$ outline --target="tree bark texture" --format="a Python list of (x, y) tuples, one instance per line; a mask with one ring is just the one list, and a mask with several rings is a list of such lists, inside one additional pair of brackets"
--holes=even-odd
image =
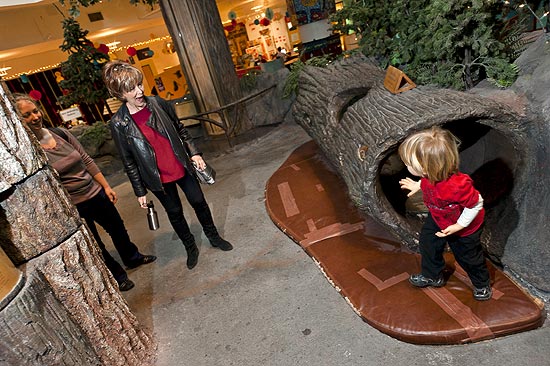
[(75, 208), (63, 187), (57, 178), (56, 174), (48, 165), (38, 171), (12, 189), (4, 192), (0, 205), (3, 213), (0, 217), (0, 244), (6, 253), (17, 266), (50, 250), (78, 229), (82, 224)]
[(0, 316), (1, 331), (0, 344), (0, 365), (151, 365), (154, 358), (154, 342), (141, 328), (118, 289), (117, 285), (104, 263), (98, 247), (80, 218), (53, 170), (48, 165), (37, 141), (18, 119), (4, 85), (0, 84), (0, 194), (0, 244), (12, 263), (17, 264), (25, 281), (17, 286), (1, 301)]
[(93, 349), (87, 338), (83, 337), (81, 329), (61, 302), (55, 297), (46, 281), (37, 271), (30, 275), (17, 297), (2, 310), (0, 318), (0, 365), (80, 365), (84, 366), (101, 365), (99, 358)]
[(30, 136), (25, 128), (20, 122), (12, 103), (7, 98), (4, 90), (0, 96), (0, 162), (0, 193), (12, 188), (13, 185), (25, 179), (43, 166), (46, 160), (44, 154), (38, 149), (36, 140), (31, 140)]
[(152, 342), (150, 337), (140, 328), (136, 318), (131, 312), (126, 302), (118, 290), (117, 284), (104, 264), (100, 251), (85, 226), (81, 226), (73, 235), (54, 249), (32, 261), (27, 265), (26, 272), (39, 273), (41, 277), (45, 279), (54, 295), (61, 301), (72, 318), (76, 320), (88, 340), (104, 365), (147, 365), (152, 363)]
[[(472, 169), (487, 166), (495, 156), (504, 155), (505, 165), (511, 174), (510, 191), (505, 193), (488, 208), (483, 240), (488, 253), (543, 291), (550, 290), (547, 264), (550, 260), (550, 251), (546, 249), (550, 236), (547, 232), (535, 231), (535, 235), (528, 234), (526, 223), (548, 215), (548, 201), (527, 213), (523, 208), (526, 195), (548, 195), (548, 189), (531, 180), (537, 168), (532, 162), (540, 162), (537, 139), (533, 139), (533, 121), (501, 102), (470, 93), (423, 86), (398, 94), (393, 94), (383, 87), (385, 71), (371, 64), (364, 57), (351, 57), (322, 68), (307, 66), (298, 79), (300, 87), (294, 109), (295, 119), (317, 143), (325, 156), (345, 181), (352, 201), (361, 211), (377, 220), (391, 231), (410, 249), (417, 250), (419, 225), (405, 215), (398, 212), (386, 193), (389, 186), (399, 187), (397, 178), (389, 182), (380, 176), (396, 153), (399, 144), (410, 134), (436, 125), (461, 131), (466, 139), (473, 138), (483, 143), (483, 147), (475, 150), (468, 162), (479, 161)], [(537, 256), (529, 255), (530, 269), (506, 259), (506, 254), (512, 249), (526, 258), (525, 254), (536, 252)], [(494, 178), (487, 190), (498, 190), (502, 183)], [(518, 231), (525, 234), (521, 242), (510, 241)], [(472, 136), (479, 132), (480, 137)]]

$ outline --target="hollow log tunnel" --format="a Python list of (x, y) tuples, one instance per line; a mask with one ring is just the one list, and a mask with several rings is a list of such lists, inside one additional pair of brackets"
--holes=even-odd
[(294, 109), (295, 119), (317, 143), (324, 156), (346, 183), (351, 200), (362, 212), (372, 217), (396, 235), (404, 245), (413, 250), (418, 249), (418, 233), (426, 212), (420, 196), (407, 199), (406, 192), (401, 191), (398, 181), (408, 173), (397, 154), (397, 147), (410, 133), (437, 125), (450, 130), (460, 139), (461, 171), (471, 175), (477, 188), (483, 196), (487, 214), (482, 240), (488, 257), (497, 265), (503, 265), (502, 260), (507, 245), (519, 245), (508, 240), (514, 230), (522, 230), (519, 210), (516, 206), (523, 193), (522, 184), (529, 179), (528, 152), (532, 143), (526, 130), (529, 122), (506, 105), (475, 94), (424, 86), (399, 94), (392, 94), (382, 86), (385, 72), (362, 57), (350, 57), (325, 68), (307, 67), (300, 76), (300, 89)]

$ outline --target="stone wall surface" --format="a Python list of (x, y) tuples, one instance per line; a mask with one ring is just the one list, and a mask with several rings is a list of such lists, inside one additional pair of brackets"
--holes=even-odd
[(289, 73), (288, 68), (281, 68), (273, 72), (263, 72), (256, 79), (257, 83), (256, 87), (249, 93), (251, 94), (269, 87), (273, 87), (272, 89), (246, 103), (247, 116), (253, 126), (256, 127), (280, 123), (286, 120), (289, 116), (295, 97), (283, 98), (285, 81)]

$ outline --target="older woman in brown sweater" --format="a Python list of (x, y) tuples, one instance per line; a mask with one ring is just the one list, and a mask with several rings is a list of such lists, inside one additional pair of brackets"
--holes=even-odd
[(100, 248), (106, 265), (113, 275), (118, 284), (121, 291), (130, 290), (134, 285), (123, 268), (108, 252), (97, 231), (95, 223), (103, 227), (110, 236), (124, 264), (129, 268), (135, 268), (141, 265), (153, 262), (157, 257), (141, 254), (135, 244), (131, 242), (123, 222), (115, 206), (117, 196), (93, 160), (85, 151), (82, 146), (72, 134), (65, 130), (58, 129), (56, 133), (43, 127), (43, 118), (40, 108), (32, 98), (23, 94), (15, 94), (16, 106), (23, 120), (35, 135), (44, 151), (50, 165), (58, 172), (61, 182), (68, 192), (81, 217), (85, 220)]

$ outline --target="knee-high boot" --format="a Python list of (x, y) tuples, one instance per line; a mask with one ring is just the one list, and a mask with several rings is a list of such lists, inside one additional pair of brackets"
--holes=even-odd
[(199, 251), (194, 239), (194, 237), (190, 232), (189, 235), (185, 237), (187, 238), (182, 239), (182, 241), (186, 250), (187, 254), (187, 260), (186, 264), (188, 269), (192, 269), (197, 265), (198, 261)]
[(214, 224), (212, 216), (208, 205), (204, 200), (204, 202), (194, 207), (195, 212), (198, 219), (202, 226), (203, 230), (211, 245), (220, 249), (223, 251), (229, 251), (233, 249), (233, 246), (227, 241), (221, 238)]
[(188, 269), (192, 269), (197, 265), (199, 253), (198, 247), (196, 245), (195, 240), (183, 215), (183, 211), (176, 211), (171, 213), (168, 213), (168, 217), (173, 228), (175, 232), (178, 236), (182, 242), (186, 250), (187, 254), (187, 264)]

